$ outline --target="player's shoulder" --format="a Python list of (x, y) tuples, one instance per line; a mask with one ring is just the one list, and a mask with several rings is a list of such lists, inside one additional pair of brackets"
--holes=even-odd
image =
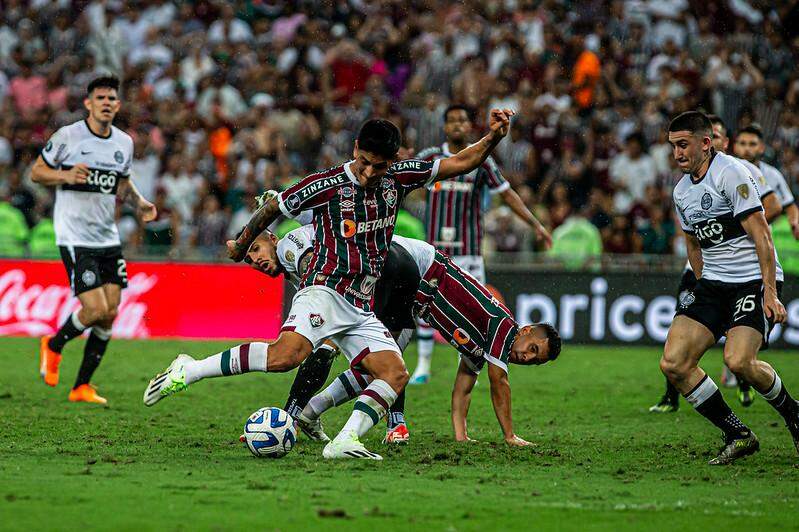
[(689, 174), (683, 174), (675, 186), (673, 190), (673, 197), (677, 202), (686, 195), (690, 189), (692, 182), (691, 178)]
[(334, 177), (346, 173), (345, 168), (347, 163), (343, 163), (337, 165), (314, 172), (307, 175), (304, 179), (309, 180), (313, 180), (324, 179)]
[(755, 179), (751, 171), (736, 157), (721, 153), (717, 153), (714, 158), (708, 171), (709, 177), (717, 186), (721, 186), (724, 180), (732, 178), (748, 178)]
[(421, 150), (421, 151), (416, 154), (417, 159), (429, 160), (443, 156), (444, 152), (442, 146), (431, 146)]

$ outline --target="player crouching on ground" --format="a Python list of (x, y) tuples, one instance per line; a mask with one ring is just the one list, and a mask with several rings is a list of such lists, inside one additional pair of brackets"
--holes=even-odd
[(710, 465), (729, 464), (760, 449), (757, 437), (730, 409), (713, 380), (697, 364), (706, 351), (725, 335), (724, 362), (735, 374), (749, 382), (783, 417), (799, 452), (799, 405), (789, 394), (775, 370), (767, 363), (757, 359), (758, 350), (768, 347), (768, 335), (774, 323), (786, 321), (786, 311), (779, 299), (783, 277), (754, 178), (746, 168), (733, 157), (716, 151), (712, 146), (712, 125), (707, 116), (699, 112), (685, 112), (670, 123), (668, 135), (674, 158), (684, 174), (673, 191), (675, 207), (685, 235), (689, 260), (698, 280), (696, 288), (681, 298), (666, 341), (660, 365), (663, 372), (692, 406), (724, 433), (725, 446), (717, 457), (710, 461)]

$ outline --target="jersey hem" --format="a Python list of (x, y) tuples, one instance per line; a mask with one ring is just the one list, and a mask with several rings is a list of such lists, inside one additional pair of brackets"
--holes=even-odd
[(489, 193), (493, 195), (501, 193), (511, 188), (510, 183), (507, 181), (506, 181), (499, 186), (494, 188), (488, 188)]

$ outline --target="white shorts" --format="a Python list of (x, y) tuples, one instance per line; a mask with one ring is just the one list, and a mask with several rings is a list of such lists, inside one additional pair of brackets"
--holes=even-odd
[(393, 351), (401, 355), (401, 351), (388, 330), (374, 313), (362, 311), (349, 303), (339, 294), (326, 286), (310, 286), (301, 290), (294, 296), (288, 316), (280, 331), (290, 331), (298, 333), (310, 341), (315, 351), (325, 340), (332, 340), (343, 352), (352, 366), (359, 364), (368, 353), (383, 351)]
[(485, 266), (483, 257), (478, 255), (465, 255), (463, 256), (452, 256), (451, 258), (452, 262), (460, 268), (468, 273), (482, 284), (486, 284)]

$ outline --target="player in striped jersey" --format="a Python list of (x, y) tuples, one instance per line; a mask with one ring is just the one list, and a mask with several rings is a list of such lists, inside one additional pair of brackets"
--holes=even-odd
[[(770, 223), (780, 215), (782, 211), (781, 203), (770, 182), (766, 180), (759, 167), (746, 159), (741, 158), (737, 160), (749, 170), (758, 186), (766, 220)], [(755, 396), (749, 383), (739, 379), (724, 365), (720, 382), (726, 387), (738, 387), (737, 395), (740, 403), (746, 407), (751, 406)], [(679, 407), (679, 392), (670, 381), (666, 378), (666, 390), (659, 402), (649, 408), (649, 412), (660, 413), (676, 412)], [(717, 152), (726, 153), (729, 146), (729, 140), (727, 128), (719, 116), (711, 114), (707, 116), (711, 123), (713, 132), (712, 145)], [(697, 280), (689, 262), (687, 262), (677, 292), (679, 300), (696, 288)]]
[(279, 337), (275, 342), (246, 344), (198, 361), (184, 355), (179, 356), (166, 372), (153, 379), (145, 392), (145, 404), (151, 395), (168, 395), (185, 389), (190, 382), (204, 378), (244, 372), (242, 352), (246, 359), (246, 371), (288, 371), (295, 368), (315, 349), (331, 338), (354, 364), (361, 364), (374, 379), (356, 401), (352, 414), (342, 430), (324, 449), (324, 458), (360, 458), (381, 460), (380, 456), (367, 450), (359, 440), (387, 411), (409, 379), (396, 342), (372, 311), (375, 285), (382, 272), (398, 209), (406, 193), (429, 183), (466, 173), (478, 167), (507, 133), (513, 111), (493, 109), (490, 116), (490, 132), (479, 141), (451, 157), (435, 161), (407, 160), (395, 162), (400, 145), (399, 129), (387, 120), (373, 119), (363, 123), (355, 143), (352, 161), (308, 176), (259, 207), (237, 240), (227, 242), (229, 256), (236, 262), (243, 260), (252, 242), (281, 214), (294, 217), (304, 210), (312, 210), (316, 238), (311, 262), (303, 278)]
[[(482, 283), (486, 283), (484, 263), (481, 250), (483, 233), (482, 206), (485, 193), (500, 195), (504, 202), (533, 229), (537, 239), (547, 248), (551, 246), (551, 235), (530, 211), (502, 175), (495, 161), (489, 156), (481, 166), (470, 172), (445, 181), (440, 181), (427, 187), (426, 218), (427, 241), (451, 257), (454, 262)], [(416, 155), (419, 159), (431, 161), (450, 156), (468, 145), (472, 133), (473, 111), (465, 105), (448, 106), (443, 115), (446, 142), (440, 146), (427, 147)], [(429, 381), (430, 363), (433, 347), (433, 330), (421, 321), (417, 330), (418, 344), (418, 362), (410, 384), (423, 384)]]

